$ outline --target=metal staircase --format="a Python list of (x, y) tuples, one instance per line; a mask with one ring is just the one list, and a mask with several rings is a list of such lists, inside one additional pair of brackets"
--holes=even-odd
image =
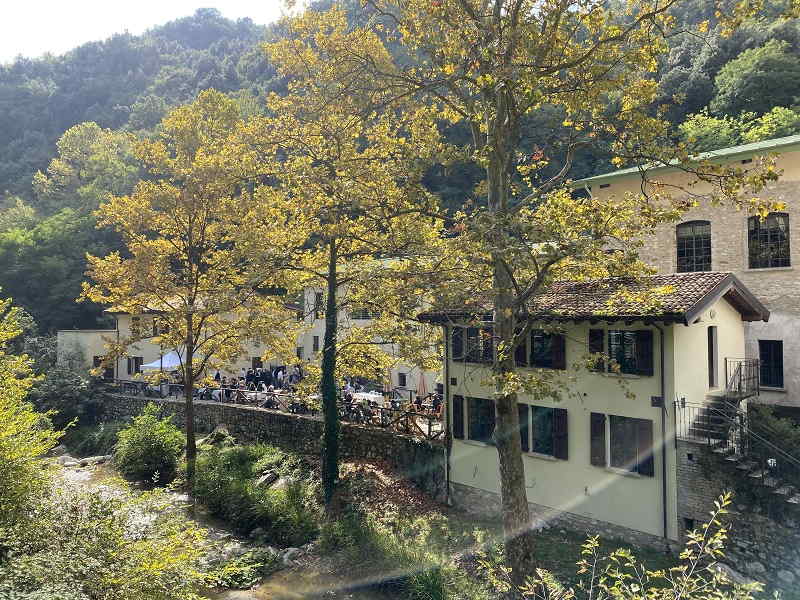
[(771, 432), (753, 419), (741, 405), (742, 401), (759, 394), (759, 361), (752, 359), (726, 359), (726, 388), (723, 395), (709, 397), (705, 404), (691, 404), (682, 399), (675, 404), (676, 432), (678, 438), (702, 443), (710, 448), (712, 454), (729, 464), (743, 477), (747, 477), (762, 485), (790, 504), (800, 504), (800, 460), (790, 452), (780, 447)]

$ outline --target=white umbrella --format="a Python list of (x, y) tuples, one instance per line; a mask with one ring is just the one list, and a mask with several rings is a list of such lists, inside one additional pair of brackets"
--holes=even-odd
[(180, 368), (182, 363), (180, 354), (176, 351), (172, 351), (150, 363), (144, 364), (141, 367), (142, 370), (164, 370), (171, 371)]

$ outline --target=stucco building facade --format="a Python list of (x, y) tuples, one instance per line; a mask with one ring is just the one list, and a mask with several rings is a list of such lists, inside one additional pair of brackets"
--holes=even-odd
[[(785, 204), (785, 209), (762, 220), (728, 206), (701, 205), (690, 210), (679, 223), (661, 225), (653, 238), (646, 241), (640, 253), (642, 259), (664, 273), (695, 271), (731, 271), (768, 307), (771, 315), (768, 322), (748, 323), (745, 327), (745, 356), (762, 360), (762, 387), (759, 401), (798, 409), (796, 414), (800, 415), (800, 135), (724, 149), (713, 153), (715, 160), (746, 169), (760, 156), (777, 155), (777, 168), (782, 171), (779, 181), (769, 185), (759, 196), (777, 199)], [(625, 169), (575, 182), (575, 187), (587, 189), (590, 193), (610, 196), (641, 191), (642, 176), (638, 169)], [(685, 187), (693, 178), (675, 169), (661, 168), (647, 171), (647, 180)], [(702, 195), (703, 183), (694, 187), (693, 191)]]

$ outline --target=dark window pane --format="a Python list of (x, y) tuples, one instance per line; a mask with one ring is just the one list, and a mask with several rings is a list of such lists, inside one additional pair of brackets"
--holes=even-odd
[[(588, 348), (590, 354), (602, 354), (606, 351), (604, 345), (605, 333), (603, 329), (590, 329), (589, 332)], [(590, 369), (597, 371), (603, 371), (605, 367), (603, 358), (599, 358)]]
[(636, 344), (636, 331), (614, 330), (608, 330), (609, 348), (608, 350), (610, 358), (618, 363), (620, 368), (621, 373), (630, 374), (636, 374), (638, 371)]
[(532, 452), (553, 456), (554, 453), (553, 438), (553, 409), (544, 407), (532, 406), (533, 436)]
[(770, 213), (763, 221), (757, 216), (750, 217), (748, 221), (748, 239), (749, 261), (749, 268), (763, 268), (786, 267), (790, 266), (789, 217), (786, 213)]
[(481, 330), (481, 339), (482, 349), (481, 353), (482, 361), (486, 363), (492, 363), (494, 359), (494, 333), (492, 327), (488, 327)]
[(452, 332), (452, 338), (451, 342), (452, 356), (452, 360), (463, 360), (464, 356), (464, 328), (460, 327), (453, 327)]
[(470, 397), (468, 400), (468, 434), (469, 439), (479, 441), (486, 443), (493, 443), (492, 437), (495, 425), (495, 415), (494, 404), (492, 400)]
[(466, 328), (465, 360), (469, 362), (479, 362), (481, 358), (481, 347), (480, 330), (477, 328)]
[(457, 439), (464, 439), (464, 425), (463, 412), (464, 406), (463, 397), (459, 395), (454, 395), (452, 398), (453, 437)]
[(521, 447), (523, 452), (527, 452), (530, 450), (529, 437), (529, 405), (520, 403), (518, 406), (518, 411), (520, 430)]
[(652, 420), (640, 419), (610, 415), (609, 419), (610, 443), (610, 466), (647, 476), (653, 476), (654, 470), (652, 455)]
[(677, 239), (677, 272), (684, 272), (707, 271), (711, 270), (711, 227), (709, 221), (693, 221), (678, 225), (676, 229)]
[(784, 386), (783, 363), (783, 342), (779, 340), (759, 340), (760, 365), (761, 385), (768, 387), (782, 388)]
[(605, 423), (606, 415), (601, 413), (596, 413), (592, 412), (590, 416), (590, 464), (594, 466), (606, 467), (606, 427)]
[(552, 336), (545, 333), (540, 330), (534, 330), (531, 334), (531, 365), (538, 368), (553, 368), (553, 343)]
[(634, 472), (636, 471), (638, 451), (637, 431), (638, 427), (635, 419), (611, 415), (610, 418), (610, 466), (617, 468)]

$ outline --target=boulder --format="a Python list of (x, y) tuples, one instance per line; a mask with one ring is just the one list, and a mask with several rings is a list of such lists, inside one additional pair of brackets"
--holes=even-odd
[(59, 444), (47, 452), (47, 456), (52, 457), (57, 457), (62, 456), (68, 453), (68, 449), (63, 445)]
[(777, 572), (777, 576), (784, 584), (791, 585), (795, 582), (796, 578), (794, 574), (790, 571), (786, 570), (781, 570)]
[(260, 477), (256, 480), (255, 485), (257, 487), (267, 487), (271, 486), (274, 482), (278, 480), (279, 478), (278, 474), (273, 471), (267, 471)]
[(731, 582), (737, 584), (746, 584), (751, 582), (752, 580), (743, 575), (727, 564), (721, 563), (717, 563), (715, 566), (716, 570), (725, 576)]
[(207, 447), (211, 446), (222, 447), (228, 447), (236, 445), (235, 439), (229, 432), (227, 425), (219, 424), (208, 435), (197, 442), (197, 447)]
[(251, 531), (249, 537), (254, 540), (257, 540), (265, 535), (265, 531), (262, 527), (257, 527)]
[(754, 576), (761, 575), (766, 573), (766, 568), (761, 562), (757, 561), (753, 561), (745, 564), (744, 569), (747, 573)]
[(56, 462), (61, 465), (65, 465), (69, 462), (73, 462), (77, 464), (77, 461), (71, 456), (67, 454), (63, 455), (62, 455), (57, 458)]
[(100, 456), (87, 457), (80, 460), (80, 466), (87, 466), (105, 463), (112, 459), (112, 455), (98, 455)]

